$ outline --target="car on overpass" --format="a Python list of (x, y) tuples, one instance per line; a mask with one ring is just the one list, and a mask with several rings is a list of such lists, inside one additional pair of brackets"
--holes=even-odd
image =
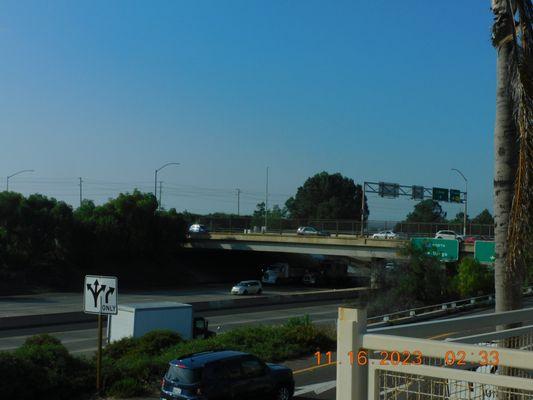
[(209, 233), (209, 232), (208, 228), (204, 225), (200, 224), (192, 224), (189, 228), (189, 233), (196, 234)]
[(282, 365), (267, 363), (252, 355), (238, 351), (225, 350), (221, 351), (209, 351), (186, 355), (169, 362), (169, 367), (161, 382), (160, 400), (199, 400), (222, 399), (265, 399), (290, 400), (294, 393), (294, 380), (292, 370)]
[(402, 235), (391, 230), (384, 230), (386, 231), (381, 231), (376, 233), (371, 236), (372, 239), (401, 239), (406, 235)]
[(326, 231), (319, 230), (314, 227), (310, 226), (302, 226), (297, 229), (297, 235), (304, 236), (308, 235), (311, 236), (330, 236), (330, 233)]
[(456, 232), (449, 230), (441, 230), (436, 233), (435, 236), (436, 239), (448, 239), (452, 240), (455, 239), (459, 241), (459, 242), (463, 242), (465, 238), (461, 235), (456, 233)]

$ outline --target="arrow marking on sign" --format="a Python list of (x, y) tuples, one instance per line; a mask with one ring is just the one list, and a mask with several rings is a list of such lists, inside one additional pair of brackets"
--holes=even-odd
[(109, 287), (108, 290), (105, 295), (105, 303), (109, 303), (109, 296), (115, 292), (115, 288), (113, 287)]
[(87, 284), (87, 289), (92, 293), (94, 301), (94, 306), (96, 309), (97, 305), (97, 301), (100, 294), (100, 293), (104, 291), (106, 287), (106, 285), (102, 285), (99, 290), (98, 288), (99, 284), (98, 280), (95, 280), (94, 285), (94, 290), (91, 284)]

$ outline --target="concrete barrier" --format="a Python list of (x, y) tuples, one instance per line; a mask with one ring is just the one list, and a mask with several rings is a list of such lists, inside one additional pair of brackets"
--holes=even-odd
[[(303, 292), (288, 294), (272, 295), (260, 297), (252, 297), (248, 298), (244, 297), (232, 299), (211, 301), (187, 302), (193, 306), (194, 312), (202, 312), (218, 310), (225, 310), (281, 304), (293, 304), (317, 301), (334, 300), (342, 301), (357, 298), (359, 294), (368, 290), (365, 286), (360, 288), (356, 288)], [(5, 317), (0, 317), (0, 330), (17, 329), (33, 327), (90, 322), (96, 322), (96, 316), (79, 312), (66, 312), (60, 313)]]

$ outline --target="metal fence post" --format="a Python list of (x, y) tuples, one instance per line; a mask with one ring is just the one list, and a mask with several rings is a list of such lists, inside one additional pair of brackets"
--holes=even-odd
[(366, 305), (362, 305), (355, 308), (340, 307), (338, 311), (337, 332), (337, 359), (336, 380), (337, 384), (336, 395), (336, 400), (367, 400), (367, 383), (368, 365), (359, 365), (358, 354), (362, 346), (362, 342), (363, 336), (366, 332), (367, 314)]

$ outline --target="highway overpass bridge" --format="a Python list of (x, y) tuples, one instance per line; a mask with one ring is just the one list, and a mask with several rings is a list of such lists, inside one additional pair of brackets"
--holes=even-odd
[[(246, 251), (277, 252), (286, 253), (315, 254), (347, 257), (357, 260), (367, 262), (375, 260), (401, 260), (406, 258), (399, 254), (399, 250), (409, 242), (405, 240), (373, 239), (350, 235), (341, 235), (328, 237), (318, 236), (300, 236), (293, 234), (272, 234), (266, 233), (260, 234), (224, 233), (217, 232), (191, 237), (185, 246), (189, 248)], [(473, 245), (461, 245), (461, 253), (474, 253)]]

